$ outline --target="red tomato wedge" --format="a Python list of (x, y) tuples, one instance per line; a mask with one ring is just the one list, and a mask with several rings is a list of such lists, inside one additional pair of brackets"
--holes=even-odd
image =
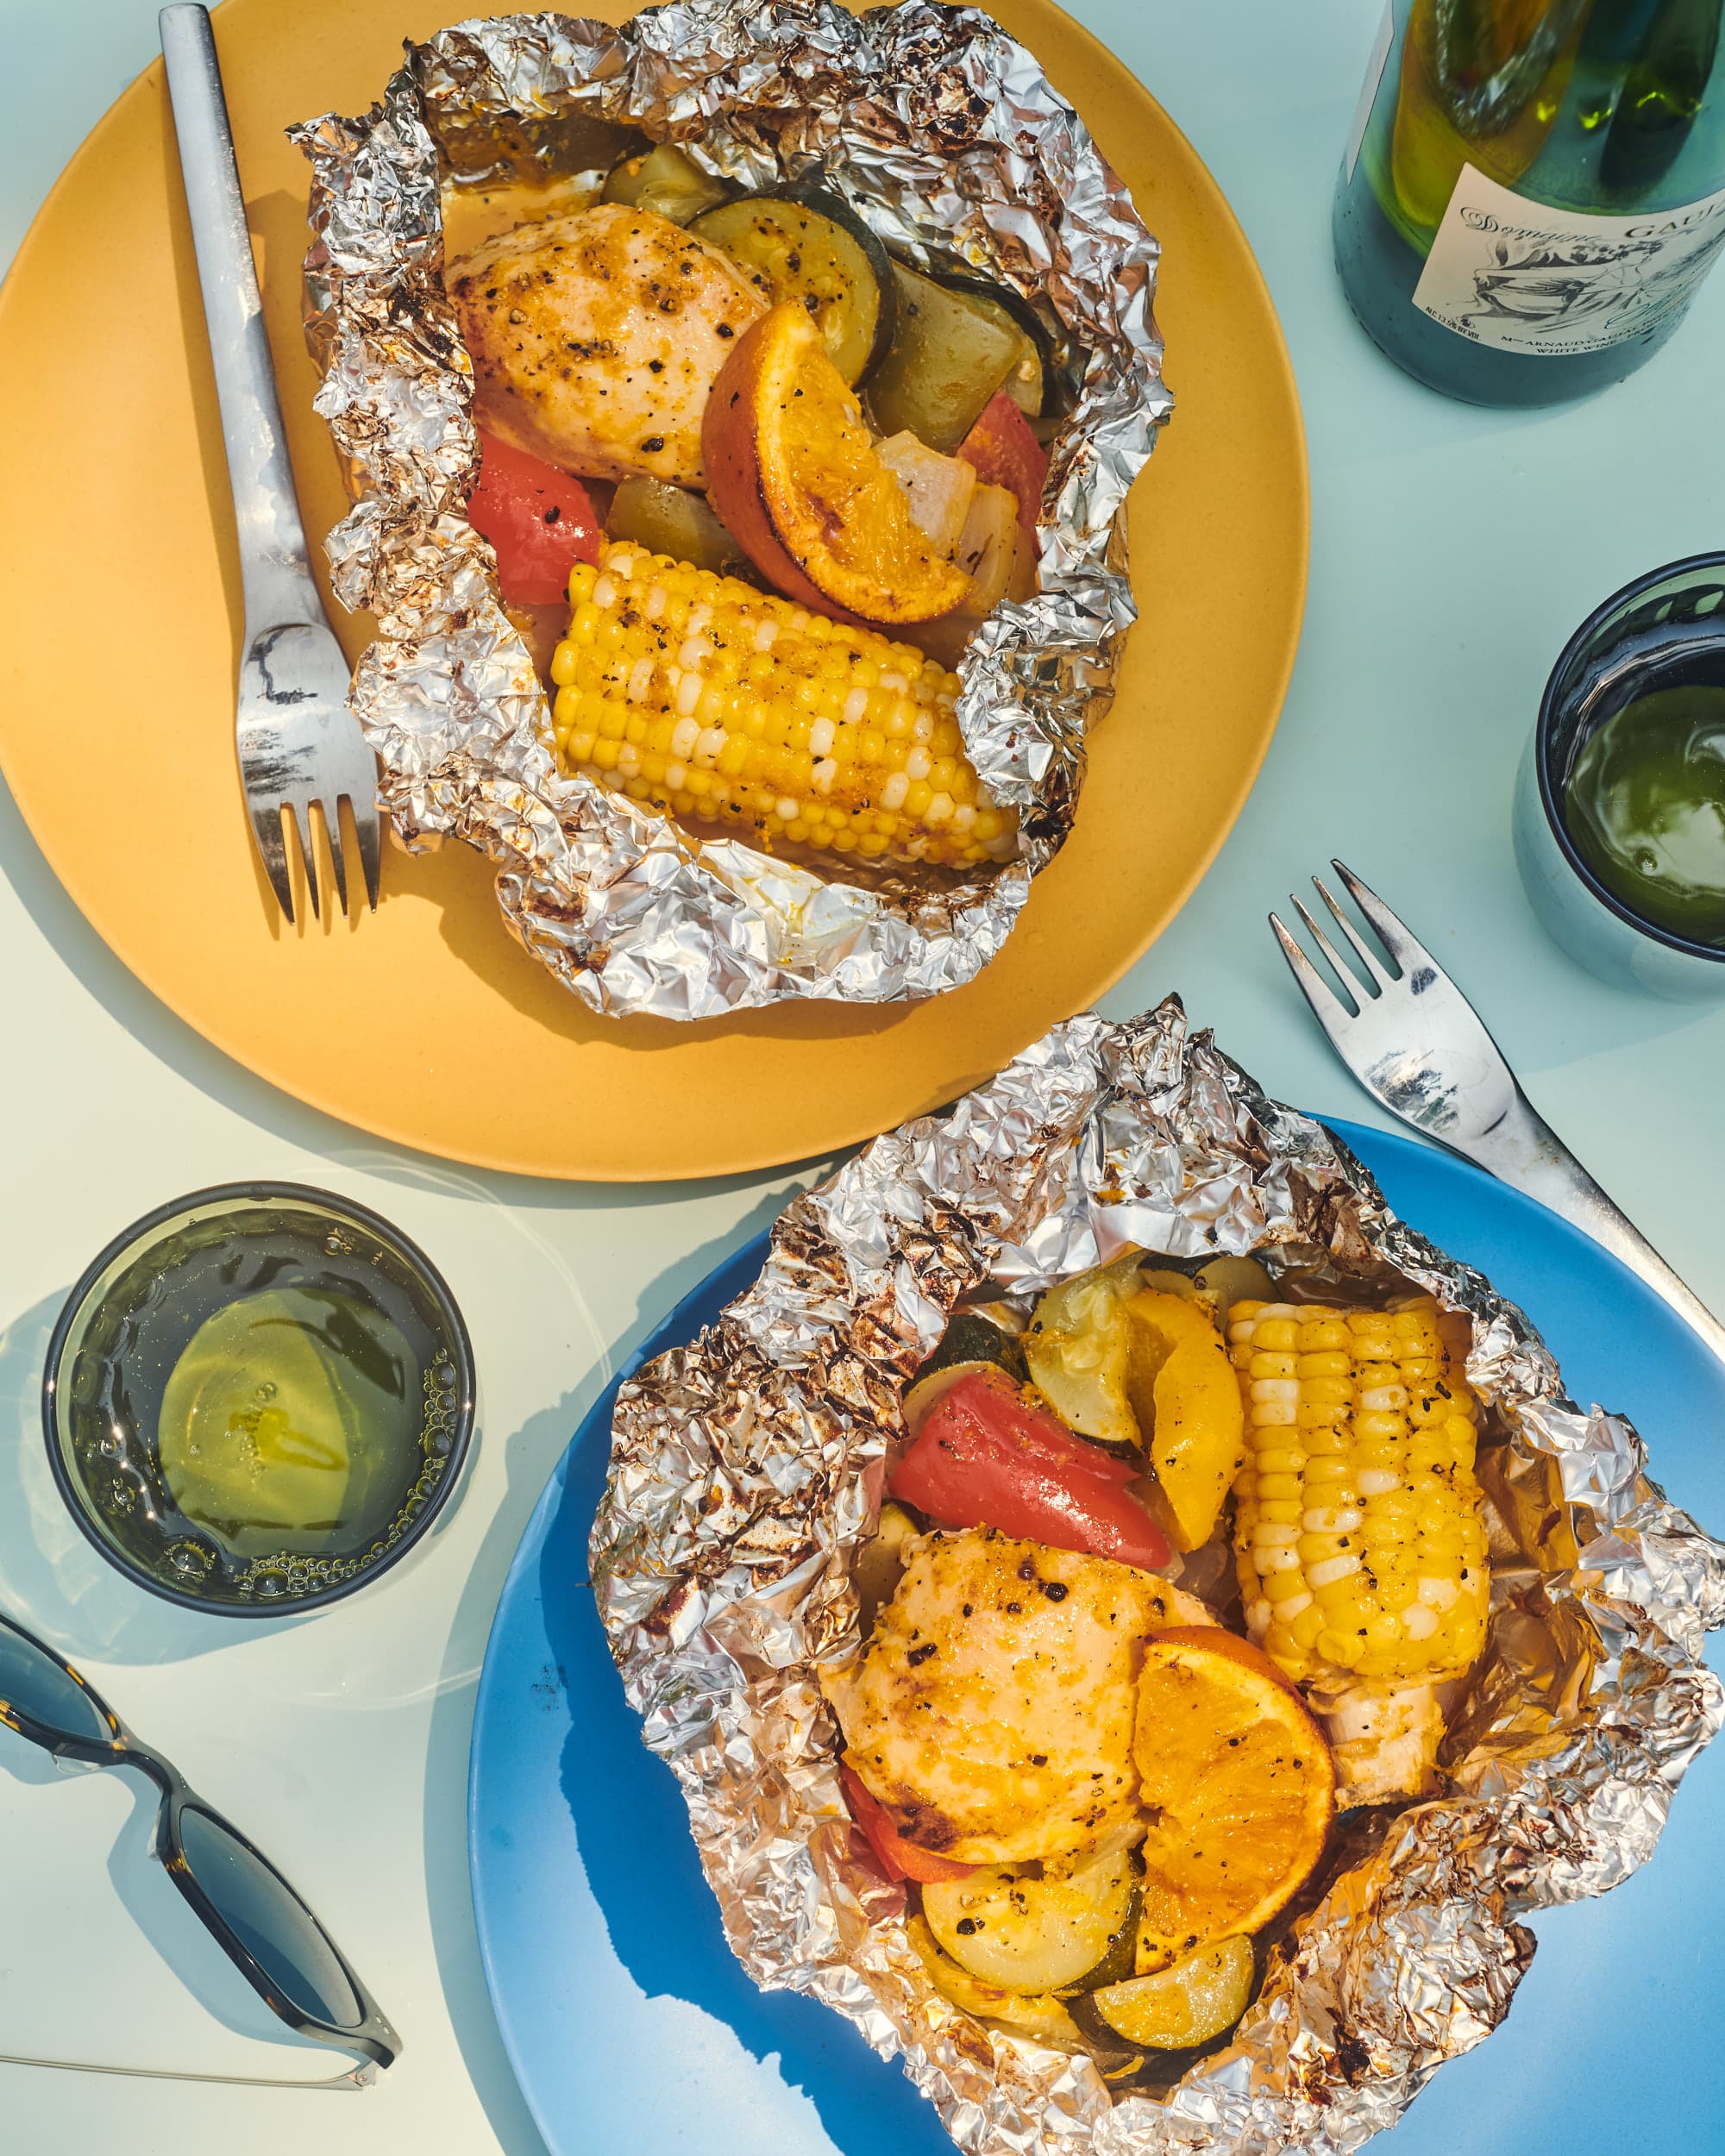
[(890, 1480), (891, 1493), (947, 1527), (992, 1526), (1008, 1535), (1111, 1558), (1154, 1571), (1169, 1561), (1171, 1547), (1159, 1527), (1121, 1486), (1139, 1470), (1071, 1433), (1051, 1413), (1031, 1401), (1005, 1374), (986, 1369), (964, 1376), (937, 1401)]
[(1020, 525), (1032, 540), (1050, 460), (1021, 410), (1004, 391), (993, 397), (957, 450), (956, 456), (973, 465), (982, 482), (1007, 487), (1018, 499)]
[(602, 535), (591, 498), (579, 479), (480, 430), (481, 464), (479, 479), (467, 506), (469, 523), (492, 544), (497, 558), (499, 586), (505, 602), (524, 605), (554, 603), (566, 598), (570, 569), (576, 561), (598, 563)]
[(926, 1883), (952, 1881), (969, 1876), (976, 1867), (938, 1856), (906, 1839), (896, 1829), (887, 1809), (870, 1794), (853, 1769), (841, 1764), (840, 1775), (850, 1811), (888, 1878), (898, 1883), (907, 1879)]

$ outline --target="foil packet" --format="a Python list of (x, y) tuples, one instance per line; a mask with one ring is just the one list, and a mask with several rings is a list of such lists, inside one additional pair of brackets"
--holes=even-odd
[[(1341, 2156), (1394, 2122), (1440, 2063), (1474, 2046), (1502, 2021), (1535, 1946), (1522, 1916), (1615, 1886), (1652, 1855), (1684, 1771), (1725, 1719), (1725, 1689), (1701, 1660), (1706, 1631), (1725, 1621), (1725, 1550), (1664, 1496), (1626, 1420), (1569, 1400), (1552, 1358), (1521, 1311), (1395, 1216), (1363, 1166), (1326, 1127), (1271, 1100), (1169, 1000), (1131, 1024), (1073, 1018), (951, 1110), (884, 1135), (781, 1216), (761, 1280), (695, 1340), (648, 1365), (618, 1393), (609, 1480), (591, 1537), (592, 1576), (610, 1644), (647, 1744), (674, 1770), (731, 1946), (757, 1984), (820, 1997), (906, 2069), (966, 2153)], [(1347, 1816), (1321, 1896), (1271, 1951), (1264, 1989), (1228, 2044), (1168, 2088), (1111, 2093), (1092, 2063), (977, 2023), (936, 1992), (904, 1930), (904, 1895), (856, 1859), (835, 1765), (838, 1736), (817, 1677), (860, 1646), (851, 1561), (878, 1514), (884, 1453), (902, 1433), (899, 1396), (959, 1298), (991, 1282), (1026, 1296), (1132, 1245), (1181, 1258), (1244, 1252), (1327, 1295), (1427, 1290), (1472, 1320), (1467, 1373), (1489, 1415), (1480, 1459), (1494, 1557), (1489, 1645), (1449, 1723), (1437, 1797)]]
[[(1086, 730), (1105, 711), (1134, 605), (1126, 569), (1124, 499), (1170, 408), (1151, 310), (1158, 249), (1082, 125), (1032, 56), (980, 10), (921, 0), (855, 16), (827, 0), (671, 0), (618, 27), (549, 13), (463, 22), (416, 47), (367, 116), (315, 119), (292, 131), (312, 164), (307, 333), (323, 375), (318, 398), (356, 500), (327, 542), (338, 598), (375, 616), (379, 635), (355, 667), (351, 707), (380, 760), (380, 801), (395, 837), (413, 850), (458, 837), (491, 857), (504, 917), (528, 950), (596, 1012), (698, 1019), (795, 998), (881, 1002), (928, 997), (969, 981), (1000, 950), (1036, 875), (1064, 842), (1084, 775)], [(1062, 343), (1072, 409), (1053, 448), (1035, 593), (990, 616), (963, 655), (957, 717), (971, 760), (996, 802), (1020, 813), (1018, 857), (938, 891), (888, 877), (874, 888), (829, 879), (735, 841), (698, 842), (665, 816), (557, 768), (545, 694), (496, 590), (491, 548), (467, 524), (463, 506), (476, 471), (470, 363), (444, 290), (441, 183), (580, 172), (599, 142), (626, 146), (639, 131), (750, 187), (822, 175), (893, 248), (921, 266), (981, 272), (1038, 303)]]

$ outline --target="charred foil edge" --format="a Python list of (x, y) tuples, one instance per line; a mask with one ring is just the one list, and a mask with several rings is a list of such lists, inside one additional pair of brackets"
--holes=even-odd
[[(417, 47), (368, 115), (312, 120), (292, 131), (314, 168), (305, 287), (309, 339), (323, 375), (318, 398), (356, 500), (327, 542), (338, 598), (375, 616), (379, 635), (355, 667), (350, 704), (381, 762), (380, 800), (395, 837), (415, 851), (456, 837), (490, 856), (505, 919), (528, 950), (595, 1012), (696, 1019), (800, 997), (874, 1003), (927, 997), (969, 981), (1001, 948), (1037, 874), (1064, 843), (1083, 780), (1086, 729), (1106, 709), (1134, 605), (1126, 573), (1124, 499), (1170, 409), (1152, 311), (1157, 250), (1120, 184), (1035, 60), (982, 12), (920, 1), (854, 17), (828, 0), (672, 0), (622, 27), (549, 14), (464, 22)], [(442, 285), (441, 168), (473, 181), (527, 160), (566, 166), (594, 128), (670, 136), (745, 185), (775, 184), (818, 163), (887, 239), (921, 263), (973, 267), (1048, 302), (1079, 354), (1074, 411), (1054, 450), (1038, 592), (984, 624), (963, 659), (958, 720), (973, 761), (996, 798), (1021, 812), (1019, 857), (944, 892), (832, 882), (735, 841), (697, 844), (665, 817), (556, 769), (543, 691), (498, 598), (491, 553), (463, 514), (475, 467), (470, 364)]]
[[(951, 1110), (887, 1134), (784, 1213), (761, 1280), (698, 1339), (647, 1366), (618, 1395), (610, 1477), (591, 1537), (592, 1576), (612, 1648), (648, 1745), (674, 1768), (731, 1945), (757, 1983), (822, 1997), (907, 2070), (973, 2156), (1096, 2148), (1107, 2156), (1348, 2152), (1396, 2119), (1439, 2065), (1477, 2044), (1502, 2019), (1534, 1947), (1527, 1913), (1609, 1889), (1651, 1856), (1682, 1774), (1725, 1718), (1725, 1692), (1700, 1659), (1707, 1630), (1725, 1621), (1725, 1552), (1648, 1479), (1643, 1445), (1627, 1420), (1571, 1401), (1554, 1362), (1520, 1309), (1395, 1217), (1360, 1163), (1323, 1126), (1270, 1100), (1169, 1001), (1129, 1025), (1074, 1018)], [(978, 2025), (934, 1992), (903, 1929), (903, 1897), (853, 1860), (817, 1666), (850, 1656), (859, 1641), (849, 1562), (871, 1521), (900, 1391), (962, 1293), (991, 1279), (1032, 1292), (1128, 1244), (1181, 1257), (1257, 1250), (1280, 1273), (1368, 1289), (1411, 1280), (1473, 1319), (1470, 1374), (1502, 1435), (1481, 1453), (1497, 1553), (1489, 1649), (1449, 1733), (1445, 1793), (1403, 1810), (1355, 1817), (1340, 1870), (1270, 1956), (1266, 1986), (1233, 2041), (1168, 2090), (1111, 2096), (1091, 2064)]]

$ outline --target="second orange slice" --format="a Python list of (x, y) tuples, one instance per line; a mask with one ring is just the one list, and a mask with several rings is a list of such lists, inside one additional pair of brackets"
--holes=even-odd
[(1283, 1908), (1321, 1860), (1334, 1810), (1334, 1771), (1329, 1747), (1316, 1720), (1268, 1658), (1250, 1643), (1214, 1626), (1162, 1632), (1147, 1641), (1139, 1681), (1134, 1752), (1150, 1831), (1143, 1850), (1146, 1868), (1138, 1956), (1139, 1974), (1164, 1967), (1211, 1939), (1256, 1932)]

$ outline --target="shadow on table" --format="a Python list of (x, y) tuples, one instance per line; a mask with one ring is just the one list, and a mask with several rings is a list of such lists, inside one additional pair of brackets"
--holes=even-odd
[(624, 1698), (593, 1598), (571, 1558), (585, 1544), (602, 1466), (586, 1459), (573, 1463), (540, 1576), (547, 1633), (557, 1652), (571, 1725), (563, 1753), (561, 1786), (574, 1821), (583, 1868), (619, 1959), (645, 1995), (681, 1997), (724, 2023), (757, 2061), (775, 2059), (785, 2081), (807, 2095), (832, 2143), (847, 2156), (950, 2156), (950, 2143), (935, 2112), (899, 2067), (878, 2058), (851, 2024), (821, 2002), (787, 1992), (760, 1991), (732, 1953), (699, 1860), (683, 1798), (672, 1772), (642, 1744), (639, 1721)]
[[(128, 968), (84, 918), (35, 842), (9, 790), (0, 780), (0, 871), (44, 937), (76, 981), (156, 1058), (207, 1098), (298, 1148), (320, 1156), (338, 1167), (358, 1166), (385, 1178), (433, 1187), (449, 1180), (448, 1163), (404, 1144), (367, 1138), (354, 1127), (296, 1099), (229, 1056), (174, 1013)], [(750, 1186), (759, 1173), (646, 1184), (578, 1182), (491, 1169), (452, 1171), (487, 1200), (517, 1206), (581, 1211), (680, 1202), (690, 1196)], [(126, 1222), (98, 1215), (91, 1236), (91, 1252)], [(674, 1044), (683, 1029), (669, 1023), (654, 1040)], [(648, 1044), (644, 1031), (658, 1022), (639, 1019), (630, 1037)], [(511, 977), (523, 957), (511, 939)], [(385, 873), (395, 873), (392, 856)]]
[[(576, 1388), (502, 1441), (508, 1484), (470, 1567), (450, 1627), (450, 1649), (429, 1734), (423, 1830), (428, 1899), (438, 1973), (465, 2065), (505, 2156), (545, 2156), (545, 2145), (527, 2109), (498, 2032), (479, 1950), (470, 1891), (467, 1808), (469, 1753), (476, 1689), (475, 1647), (483, 1648), (510, 1566), (548, 1482), (577, 1430), (589, 1435), (578, 1481), (585, 1509), (573, 1540), (558, 1544), (574, 1585), (586, 1602), (597, 1687), (601, 1664), (608, 1710), (626, 1723), (625, 1772), (645, 1767), (673, 1792), (674, 1833), (654, 1821), (648, 1829), (693, 1869), (715, 1942), (736, 1983), (754, 1996), (724, 1948), (714, 1906), (699, 1880), (686, 1819), (669, 1776), (641, 1746), (592, 1611), (592, 1598), (585, 1585), (586, 1524), (605, 1473), (611, 1397), (620, 1377), (602, 1363)], [(718, 1242), (690, 1250), (645, 1291), (637, 1322), (617, 1344), (615, 1369), (625, 1369), (665, 1311), (709, 1275), (724, 1253), (743, 1240), (745, 1249), (782, 1209), (786, 1194), (776, 1188), (761, 1194), (751, 1212)], [(625, 1794), (624, 1814), (645, 1817)]]
[[(234, 1642), (235, 1620), (185, 1610), (141, 1591), (106, 1561), (77, 1527), (53, 1482), (42, 1433), (40, 1401), (43, 1368), (50, 1334), (71, 1282), (29, 1308), (0, 1331), (0, 1401), (6, 1411), (0, 1432), (0, 1608), (45, 1638), (76, 1664), (81, 1657), (107, 1663), (160, 1664), (192, 1658)], [(298, 1626), (305, 1616), (248, 1620), (252, 1637)], [(126, 1716), (128, 1702), (116, 1697), (112, 1704)]]
[[(111, 2009), (110, 1990), (101, 1979), (81, 1992), (73, 1959), (40, 1971), (39, 1980), (66, 2034), (55, 2046), (55, 2056), (119, 2070), (131, 2065), (173, 2075), (231, 2074), (312, 2084), (344, 2070), (336, 2054), (287, 2028), (253, 1991), (175, 1888), (153, 1851), (160, 1802), (157, 1790), (140, 1772), (57, 1764), (47, 1752), (9, 1732), (0, 1729), (0, 1772), (24, 1784), (54, 1785), (71, 1775), (106, 1771), (125, 1789), (130, 1806), (110, 1846), (105, 1865), (118, 1907), (101, 1913), (97, 1927), (82, 1932), (78, 1950), (106, 1967), (122, 1947), (120, 1934), (128, 1917), (152, 1954), (216, 2024), (269, 2050), (236, 2053), (197, 2028), (195, 2014), (187, 2015), (185, 2058), (141, 2056), (138, 2029), (129, 2020), (113, 2021), (89, 2006), (91, 1992)], [(88, 1858), (92, 1871), (101, 1861), (99, 1846), (92, 1841)], [(31, 2050), (22, 2063), (50, 2064)]]
[[(671, 1772), (645, 1748), (615, 1671), (586, 1576), (586, 1538), (607, 1468), (612, 1404), (621, 1374), (596, 1391), (580, 1422), (536, 1580), (569, 1725), (559, 1779), (573, 1819), (586, 1877), (604, 1918), (615, 1953), (644, 1994), (684, 1999), (726, 2025), (757, 2061), (775, 2060), (786, 2082), (807, 2095), (833, 2143), (849, 2156), (950, 2156), (950, 2144), (934, 2113), (900, 2070), (875, 2056), (853, 2027), (822, 2003), (794, 1995), (759, 1991), (732, 1954), (695, 1851), (681, 1795)], [(693, 1257), (677, 1270), (680, 1282), (699, 1266), (695, 1289), (643, 1345), (651, 1350), (688, 1338), (754, 1279), (762, 1258), (758, 1239), (750, 1240), (707, 1277), (711, 1256)]]

